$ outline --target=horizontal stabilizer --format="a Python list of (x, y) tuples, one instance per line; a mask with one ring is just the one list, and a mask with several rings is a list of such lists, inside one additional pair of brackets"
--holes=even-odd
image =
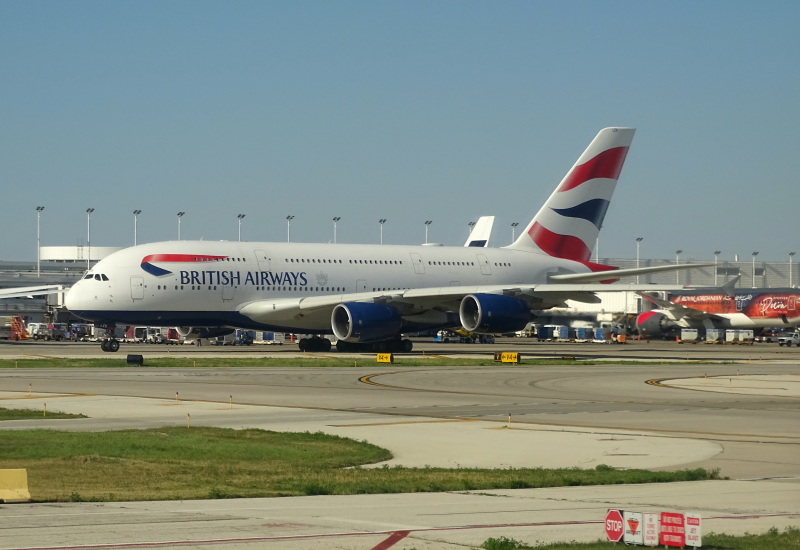
[(589, 273), (563, 274), (551, 275), (548, 279), (550, 283), (589, 283), (603, 281), (620, 279), (620, 278), (663, 272), (686, 270), (713, 266), (713, 264), (680, 264), (676, 265), (655, 266), (640, 268), (623, 269), (607, 271), (601, 271)]

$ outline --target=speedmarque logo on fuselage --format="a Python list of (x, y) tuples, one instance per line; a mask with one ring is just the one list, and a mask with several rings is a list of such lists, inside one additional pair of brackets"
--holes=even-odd
[(229, 256), (198, 255), (188, 254), (152, 254), (143, 258), (141, 262), (141, 267), (145, 272), (158, 277), (164, 277), (173, 273), (168, 270), (155, 265), (153, 262), (164, 263), (189, 263), (212, 262), (225, 260)]

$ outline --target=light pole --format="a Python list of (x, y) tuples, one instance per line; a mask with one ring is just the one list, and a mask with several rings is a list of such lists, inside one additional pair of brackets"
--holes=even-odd
[(716, 287), (717, 283), (718, 270), (717, 265), (718, 261), (718, 257), (721, 252), (720, 250), (715, 250), (714, 253), (715, 260), (714, 263), (714, 284)]
[(46, 208), (43, 206), (37, 206), (35, 210), (36, 210), (37, 214), (37, 278), (40, 277), (40, 218), (41, 212)]
[(383, 227), (387, 220), (388, 219), (379, 219), (378, 221), (380, 229), (380, 243), (382, 246), (383, 242)]
[(516, 228), (519, 224), (519, 222), (512, 222), (511, 224), (512, 232), (512, 236), (511, 243), (513, 244), (515, 241), (516, 240), (515, 233)]
[(92, 208), (86, 209), (87, 217), (87, 272), (90, 268), (90, 262), (91, 248), (90, 244), (91, 214), (96, 209)]
[(428, 244), (428, 234), (429, 228), (432, 223), (432, 220), (427, 220), (424, 222), (425, 228), (425, 244)]
[[(595, 263), (599, 263), (599, 231), (597, 237), (596, 235), (595, 250), (595, 256), (594, 261)], [(600, 229), (601, 231), (602, 227), (601, 225)]]
[(242, 221), (245, 217), (245, 214), (241, 213), (237, 215), (238, 223), (238, 241), (241, 242), (241, 229)]
[(138, 219), (138, 215), (142, 213), (142, 210), (138, 209), (137, 209), (133, 211), (134, 219), (134, 246), (138, 245), (137, 244), (137, 231)]
[(293, 215), (289, 215), (286, 217), (287, 223), (287, 242), (290, 242), (290, 240), (291, 220), (295, 218), (295, 216)]
[(341, 217), (332, 217), (333, 225), (333, 243), (336, 244), (337, 236), (337, 222), (341, 220)]
[[(636, 268), (639, 269), (640, 265), (640, 244), (643, 239), (643, 237), (638, 237), (634, 240), (636, 241)], [(639, 284), (639, 275), (637, 275), (636, 280), (637, 284)]]
[(180, 242), (181, 239), (181, 220), (185, 213), (184, 211), (181, 211), (177, 213), (177, 237)]
[(789, 253), (789, 287), (792, 287), (792, 270), (793, 256), (797, 253), (793, 251)]
[[(681, 249), (677, 250), (676, 251), (676, 265), (679, 265), (679, 260), (680, 254), (684, 251)], [(676, 284), (679, 284), (679, 271), (676, 270)]]
[(753, 253), (752, 251), (752, 287), (756, 289), (756, 272), (755, 263), (756, 257), (759, 253), (758, 251), (754, 251)]

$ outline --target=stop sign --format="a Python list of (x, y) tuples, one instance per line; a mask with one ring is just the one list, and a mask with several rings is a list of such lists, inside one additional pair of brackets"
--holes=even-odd
[(612, 542), (619, 542), (622, 538), (624, 534), (624, 525), (622, 512), (619, 510), (609, 509), (605, 518), (605, 530), (608, 540)]

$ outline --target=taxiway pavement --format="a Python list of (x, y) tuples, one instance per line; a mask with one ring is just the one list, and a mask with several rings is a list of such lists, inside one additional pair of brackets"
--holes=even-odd
[[(607, 364), (588, 366), (558, 365), (557, 356), (590, 354), (588, 346), (548, 348), (554, 364), (541, 366), (413, 367), (371, 365), (351, 368), (187, 369), (130, 368), (100, 369), (27, 369), (23, 367), (0, 369), (0, 406), (82, 412), (90, 419), (56, 421), (59, 429), (100, 430), (185, 423), (292, 431), (322, 431), (372, 442), (393, 451), (392, 464), (472, 467), (597, 466), (660, 468), (714, 467), (734, 480), (639, 486), (592, 487), (456, 493), (153, 503), (76, 503), (3, 505), (0, 549), (105, 545), (179, 544), (184, 548), (336, 548), (397, 548), (442, 549), (476, 547), (489, 537), (507, 536), (524, 542), (599, 539), (603, 534), (601, 523), (607, 508), (702, 512), (707, 530), (736, 533), (800, 524), (800, 436), (797, 432), (799, 390), (797, 352), (763, 347), (743, 348), (665, 345), (634, 343), (619, 351), (600, 345), (596, 354), (608, 355)], [(0, 346), (0, 357), (53, 356), (58, 348)], [(25, 429), (54, 423), (45, 420), (4, 422), (0, 429)], [(658, 356), (690, 356), (694, 351), (699, 358), (681, 364), (657, 365)], [(82, 345), (66, 344), (61, 349), (93, 353)], [(654, 364), (622, 363), (633, 355)], [(543, 354), (544, 347), (535, 347), (529, 353)]]

